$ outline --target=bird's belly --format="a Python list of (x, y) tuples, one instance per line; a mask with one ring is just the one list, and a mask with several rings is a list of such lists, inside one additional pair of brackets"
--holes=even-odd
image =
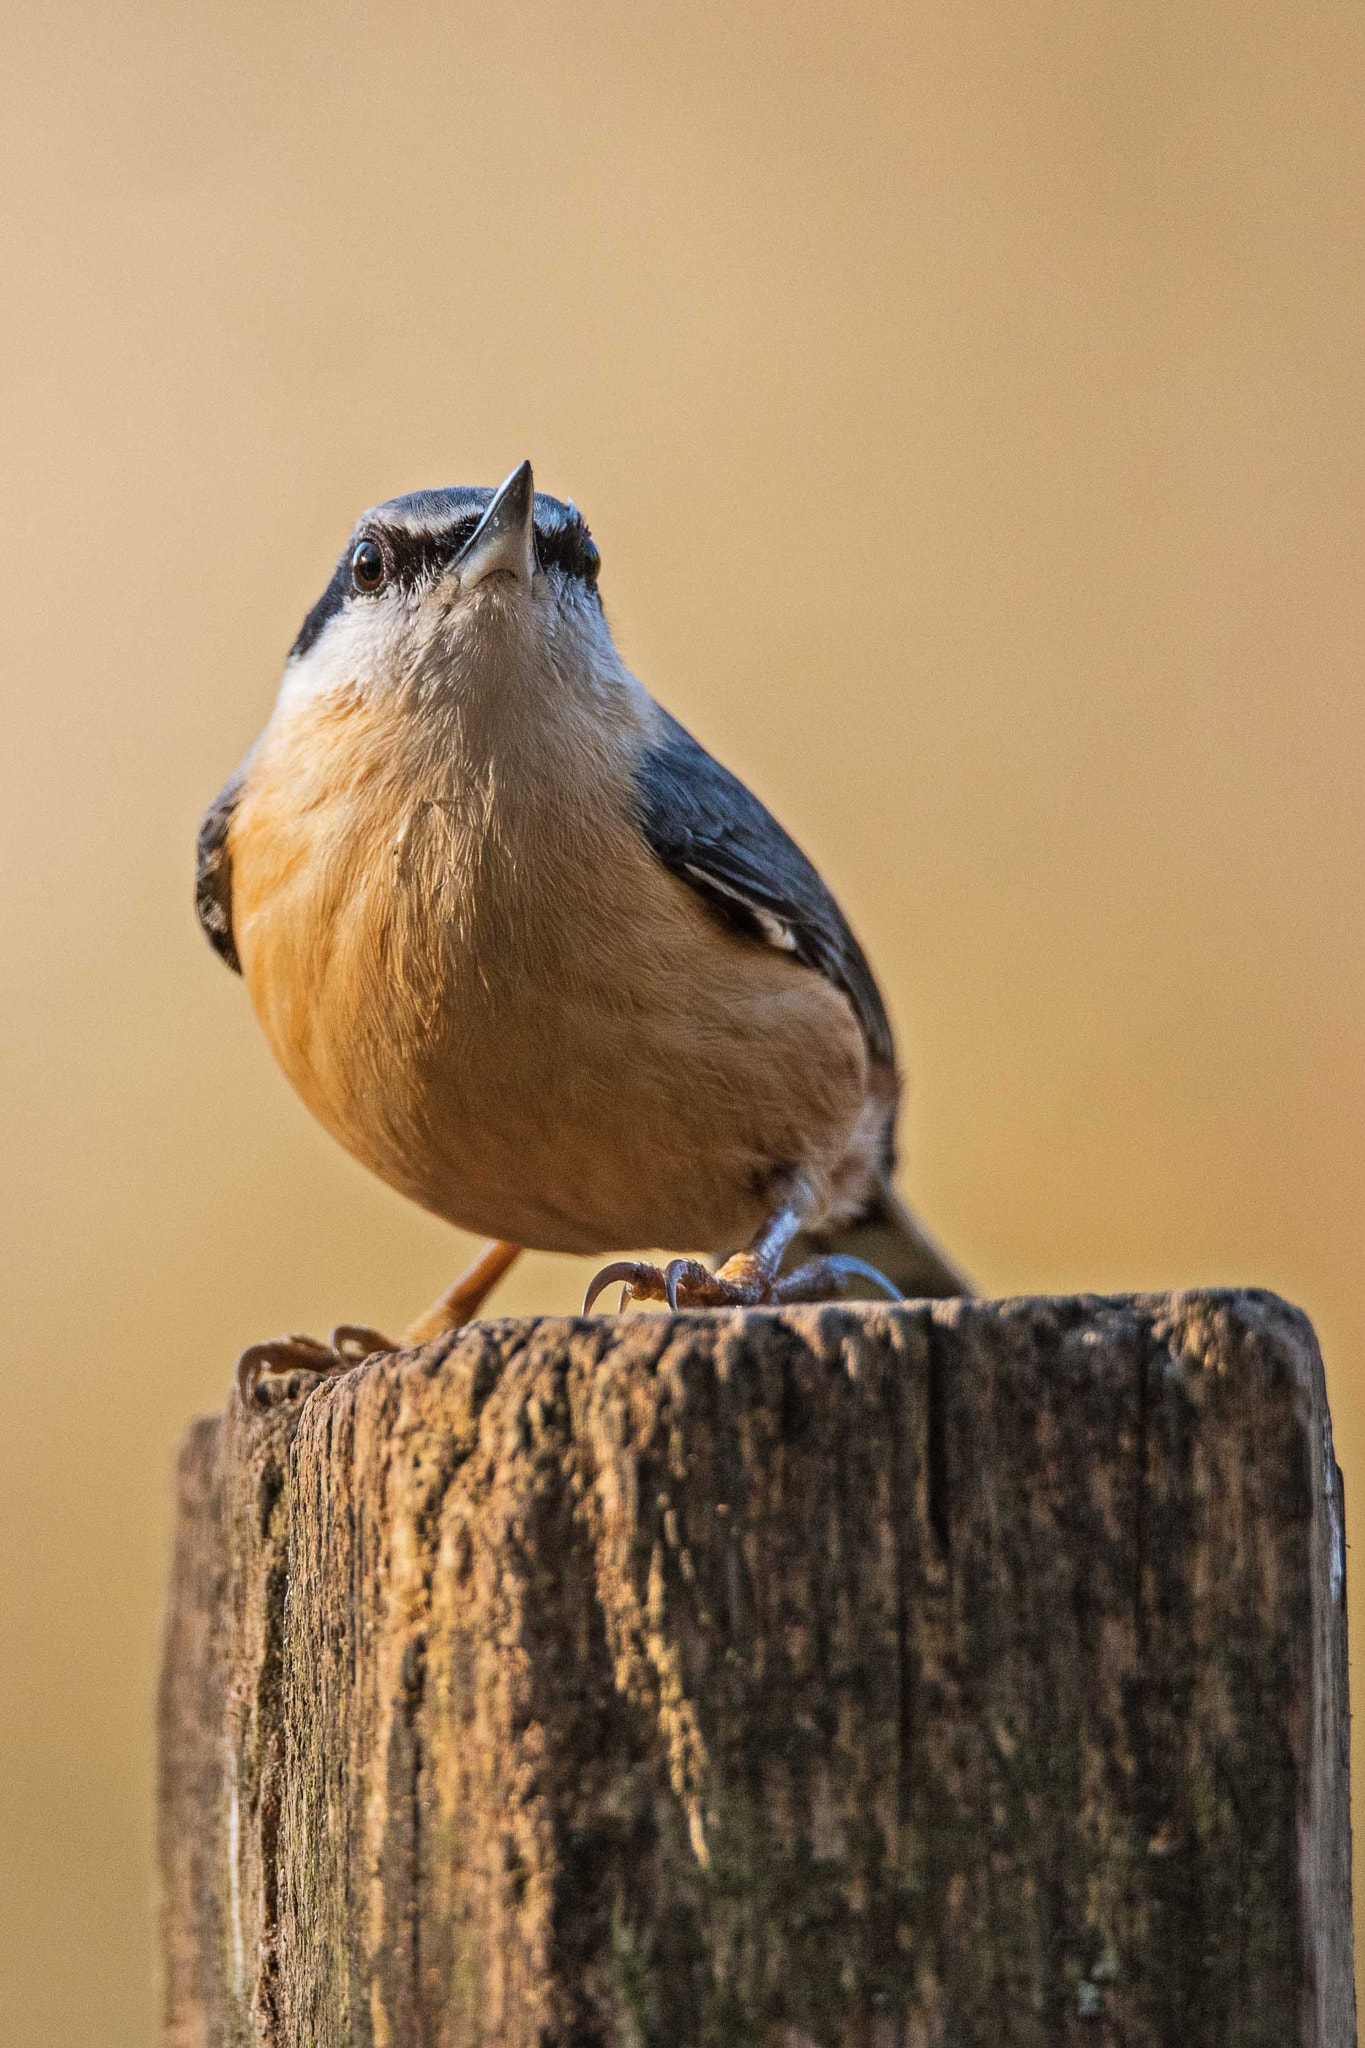
[(866, 1091), (861, 1043), (844, 1001), (816, 975), (797, 969), (797, 986), (731, 986), (713, 1006), (679, 979), (673, 1000), (623, 1015), (609, 975), (598, 988), (511, 987), (498, 995), (465, 987), (452, 965), (445, 1002), (434, 1010), (416, 1000), (409, 982), (376, 978), (359, 1007), (345, 992), (350, 973), (311, 978), (284, 1018), (262, 1016), (281, 1063), (313, 1111), (343, 1145), (386, 1182), (459, 1227), (547, 1250), (584, 1253), (638, 1246), (712, 1249), (743, 1241), (764, 1220), (774, 1175), (793, 1168), (820, 1189), (838, 1170), (855, 1140)]
[(390, 834), (340, 862), (316, 844), (301, 844), (266, 879), (240, 864), (238, 946), (253, 1005), (281, 1065), (314, 1114), (350, 1152), (392, 1186), (457, 1226), (538, 1248), (578, 1253), (651, 1246), (710, 1250), (742, 1241), (765, 1219), (775, 1174), (796, 1170), (813, 1184), (819, 1205), (862, 1143), (870, 1156), (867, 1057), (850, 1004), (820, 976), (779, 953), (722, 931), (688, 890), (668, 879), (652, 916), (601, 916), (557, 892), (552, 940), (536, 933), (543, 900), (461, 905), (395, 873)]
[(570, 1008), (546, 996), (506, 1009), (488, 1032), (467, 1042), (468, 1062), (432, 1072), (424, 1111), (437, 1141), (429, 1155), (436, 1168), (416, 1198), (455, 1222), (540, 1248), (583, 1253), (640, 1246), (713, 1249), (747, 1239), (769, 1212), (774, 1176), (793, 1169), (821, 1186), (848, 1150), (864, 1094), (860, 1044), (844, 1042), (841, 1017), (816, 1021), (804, 1001), (785, 1017), (781, 1001), (729, 1004), (725, 1024), (683, 1008), (621, 1018), (606, 988), (599, 1002), (581, 999)]

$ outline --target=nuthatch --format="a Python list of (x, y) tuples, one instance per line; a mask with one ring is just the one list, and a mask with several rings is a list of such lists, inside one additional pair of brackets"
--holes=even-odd
[[(472, 1316), (523, 1246), (584, 1255), (629, 1246), (742, 1247), (712, 1271), (692, 1258), (607, 1264), (588, 1290), (585, 1313), (606, 1283), (679, 1307), (815, 1300), (865, 1281), (892, 1293), (961, 1294), (968, 1284), (893, 1193), (898, 1078), (889, 1019), (864, 953), (822, 878), (757, 798), (662, 709), (621, 662), (598, 598), (599, 552), (575, 507), (535, 491), (525, 462), (497, 490), (455, 487), (399, 497), (366, 513), (293, 645), (269, 724), (208, 812), (199, 837), (198, 914), (212, 945), (244, 978), (260, 1024), (289, 1079), (326, 1129), (382, 1179), (440, 1217), (493, 1240), (470, 1270), (403, 1338), (422, 1343)], [(298, 1337), (250, 1347), (238, 1372), (245, 1392), (262, 1369), (336, 1369), (390, 1343), (367, 1326), (340, 1326), (329, 1345)]]

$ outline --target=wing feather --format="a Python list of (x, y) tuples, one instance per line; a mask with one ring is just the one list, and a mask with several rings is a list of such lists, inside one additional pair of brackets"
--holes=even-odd
[(211, 945), (234, 971), (241, 972), (232, 925), (232, 869), (227, 837), (244, 778), (244, 769), (238, 769), (224, 786), (207, 811), (199, 831), (197, 846), (196, 911), (202, 928)]
[(895, 1047), (883, 1002), (868, 961), (836, 901), (815, 868), (761, 802), (665, 711), (659, 729), (638, 762), (636, 785), (644, 834), (653, 852), (665, 867), (694, 888), (724, 923), (759, 942), (787, 951), (840, 988), (851, 1001), (874, 1059), (892, 1066)]

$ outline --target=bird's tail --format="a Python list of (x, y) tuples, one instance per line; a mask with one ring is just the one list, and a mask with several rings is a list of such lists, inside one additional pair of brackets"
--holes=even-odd
[[(827, 1232), (802, 1234), (788, 1256), (788, 1267), (821, 1252), (851, 1255), (879, 1270), (908, 1298), (972, 1296), (976, 1291), (972, 1282), (907, 1207), (893, 1188), (885, 1182), (878, 1190), (871, 1209), (856, 1223)], [(881, 1297), (881, 1290), (857, 1282), (848, 1289), (851, 1294)]]

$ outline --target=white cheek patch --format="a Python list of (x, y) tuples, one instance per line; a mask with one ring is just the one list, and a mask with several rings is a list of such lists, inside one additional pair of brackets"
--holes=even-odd
[(310, 649), (287, 663), (278, 698), (278, 710), (288, 713), (336, 693), (391, 689), (393, 678), (407, 672), (416, 608), (405, 593), (395, 590), (374, 598), (353, 598), (326, 625)]

